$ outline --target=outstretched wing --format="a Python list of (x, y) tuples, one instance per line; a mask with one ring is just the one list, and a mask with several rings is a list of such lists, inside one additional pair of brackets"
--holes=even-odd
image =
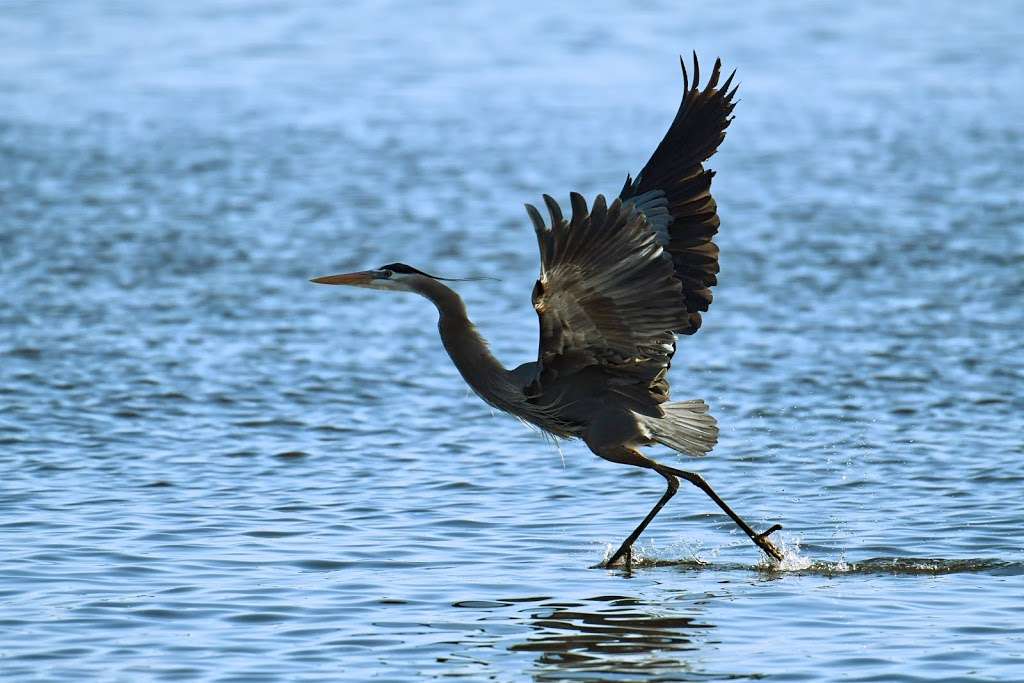
[(600, 194), (589, 211), (582, 195), (571, 193), (572, 217), (566, 221), (557, 202), (548, 195), (543, 196), (550, 215), (550, 228), (532, 205), (526, 207), (536, 230), (541, 256), (541, 273), (533, 292), (533, 303), (540, 319), (540, 341), (536, 392), (553, 385), (559, 378), (592, 369), (600, 374), (602, 388), (619, 394), (627, 406), (646, 415), (662, 415), (658, 404), (668, 399), (668, 382), (664, 379), (676, 344), (672, 331), (688, 325), (688, 313), (683, 303), (679, 281), (674, 277), (672, 260), (662, 248), (644, 214), (631, 203), (615, 199), (610, 206)]
[(711, 286), (717, 284), (719, 248), (711, 241), (720, 226), (716, 203), (709, 192), (714, 171), (704, 169), (703, 162), (714, 154), (725, 137), (725, 131), (731, 122), (736, 88), (730, 89), (735, 70), (719, 88), (721, 62), (717, 59), (707, 84), (701, 90), (699, 66), (695, 53), (693, 59), (694, 82), (691, 88), (685, 65), (681, 58), (685, 92), (677, 113), (666, 135), (635, 179), (628, 177), (619, 197), (624, 201), (632, 201), (646, 216), (661, 244), (671, 257), (675, 276), (681, 284), (683, 302), (688, 314), (687, 324), (674, 328), (677, 333), (692, 334), (701, 326), (701, 311), (706, 311), (712, 301)]
[(609, 206), (600, 194), (589, 211), (581, 195), (571, 194), (572, 218), (567, 222), (554, 198), (543, 196), (552, 220), (549, 228), (534, 207), (526, 205), (537, 233), (541, 254), (541, 276), (534, 288), (533, 302), (540, 320), (540, 342), (536, 378), (525, 390), (539, 395), (571, 374), (580, 386), (618, 393), (627, 407), (646, 415), (662, 416), (660, 404), (668, 399), (669, 389), (666, 376), (675, 348), (675, 333), (692, 334), (701, 326), (701, 314), (712, 302), (710, 287), (718, 282), (718, 247), (711, 241), (719, 226), (716, 203), (709, 193), (713, 171), (705, 170), (702, 163), (716, 152), (732, 119), (734, 90), (729, 90), (734, 73), (718, 88), (721, 64), (717, 59), (707, 84), (701, 90), (698, 61), (694, 53), (692, 88), (683, 63), (684, 96), (669, 130), (635, 180), (628, 176), (619, 198)]

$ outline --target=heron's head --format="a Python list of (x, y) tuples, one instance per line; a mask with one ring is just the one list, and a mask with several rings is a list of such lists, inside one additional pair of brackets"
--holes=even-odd
[(402, 263), (392, 263), (381, 266), (378, 269), (312, 278), (311, 282), (322, 284), (339, 285), (344, 285), (392, 291), (408, 291), (415, 292), (419, 291), (418, 285), (423, 285), (425, 281), (441, 279)]

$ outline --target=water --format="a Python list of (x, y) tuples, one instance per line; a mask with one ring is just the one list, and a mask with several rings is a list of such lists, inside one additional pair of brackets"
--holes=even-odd
[[(537, 3), (490, 6), (221, 2), (5, 2), (0, 10), (0, 472), (0, 671), (7, 680), (353, 680), (640, 681), (723, 680), (1024, 680), (1024, 442), (1021, 435), (1024, 311), (1024, 33), (1016, 3), (768, 4), (739, 8)], [(723, 427), (720, 445), (707, 459), (686, 461), (757, 527), (784, 523), (785, 570), (771, 568), (708, 499), (685, 487), (643, 536), (634, 573), (592, 569), (661, 494), (661, 478), (599, 460), (575, 442), (556, 447), (511, 419), (494, 414), (465, 389), (437, 341), (432, 306), (414, 297), (309, 285), (307, 277), (401, 260), (439, 274), (500, 277), (460, 286), (472, 314), (509, 366), (531, 358), (537, 327), (528, 299), (538, 262), (523, 204), (542, 194), (614, 192), (644, 162), (668, 123), (680, 91), (675, 54), (693, 49), (739, 69), (742, 103), (714, 168), (721, 215), (722, 283), (700, 334), (682, 341), (672, 377), (677, 398), (706, 397)]]

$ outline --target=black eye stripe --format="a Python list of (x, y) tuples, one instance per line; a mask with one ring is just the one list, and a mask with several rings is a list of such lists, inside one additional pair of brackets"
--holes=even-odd
[(403, 263), (392, 263), (381, 266), (379, 270), (387, 270), (395, 273), (408, 274), (418, 274), (433, 278), (433, 276)]

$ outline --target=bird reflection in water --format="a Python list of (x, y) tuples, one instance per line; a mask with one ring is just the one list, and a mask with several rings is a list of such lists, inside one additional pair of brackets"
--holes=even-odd
[(568, 678), (591, 681), (632, 680), (639, 675), (644, 680), (681, 680), (679, 676), (694, 673), (689, 654), (699, 648), (701, 636), (714, 626), (693, 617), (674, 614), (663, 605), (654, 606), (631, 597), (615, 596), (599, 596), (583, 602), (549, 603), (537, 606), (530, 615), (530, 625), (536, 632), (524, 642), (512, 645), (510, 650), (538, 653), (535, 681), (564, 680)]

